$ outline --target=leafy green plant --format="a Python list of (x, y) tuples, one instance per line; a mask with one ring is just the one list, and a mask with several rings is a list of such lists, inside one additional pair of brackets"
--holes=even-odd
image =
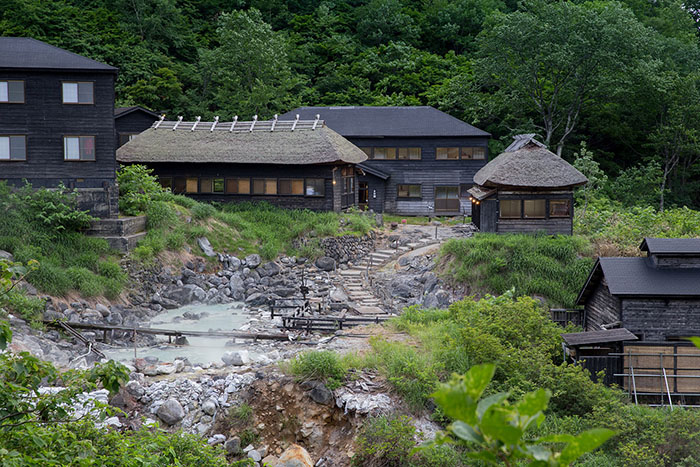
[(357, 450), (353, 459), (353, 465), (358, 466), (373, 467), (377, 466), (398, 467), (408, 465), (411, 456), (411, 450), (416, 444), (415, 439), (417, 432), (409, 417), (405, 416), (390, 417), (381, 416), (366, 419), (357, 437)]
[(26, 217), (56, 232), (74, 232), (88, 227), (94, 218), (86, 211), (77, 210), (77, 192), (69, 190), (61, 184), (54, 190), (43, 188), (35, 189), (28, 183), (16, 193), (21, 209)]
[(300, 380), (319, 380), (325, 382), (329, 389), (333, 390), (341, 386), (347, 374), (347, 369), (340, 358), (336, 353), (329, 351), (310, 351), (298, 355), (289, 361), (289, 371)]
[(132, 216), (142, 214), (146, 212), (155, 195), (162, 193), (164, 190), (158, 181), (157, 177), (152, 174), (153, 170), (143, 165), (133, 164), (134, 165), (121, 166), (117, 173), (117, 182), (119, 186), (119, 209), (123, 214)]
[[(447, 415), (454, 420), (447, 428), (446, 434), (436, 437), (435, 444), (454, 442), (471, 449), (467, 456), (491, 465), (503, 465), (510, 466), (524, 460), (533, 466), (568, 466), (584, 454), (596, 449), (613, 436), (614, 432), (607, 429), (591, 429), (577, 435), (560, 434), (529, 440), (525, 437), (527, 431), (540, 425), (546, 419), (544, 414), (550, 398), (550, 393), (542, 389), (525, 394), (518, 402), (512, 404), (508, 402), (509, 393), (505, 392), (481, 398), (495, 373), (495, 364), (474, 365), (463, 377), (456, 375), (433, 394), (436, 402)], [(553, 447), (554, 442), (564, 448)]]

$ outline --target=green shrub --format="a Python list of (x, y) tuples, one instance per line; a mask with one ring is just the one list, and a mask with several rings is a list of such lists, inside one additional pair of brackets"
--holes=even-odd
[(134, 164), (136, 165), (121, 166), (117, 173), (117, 182), (119, 186), (119, 208), (122, 214), (132, 216), (142, 214), (147, 211), (150, 204), (155, 196), (163, 192), (163, 189), (156, 176), (152, 175), (153, 170), (142, 165)]
[(298, 355), (291, 359), (289, 365), (290, 372), (299, 379), (304, 381), (313, 380), (317, 380), (325, 382), (329, 389), (333, 390), (341, 386), (347, 374), (347, 369), (340, 358), (336, 353), (329, 351), (310, 351)]
[(44, 188), (34, 189), (30, 184), (26, 184), (16, 195), (18, 201), (17, 206), (22, 212), (26, 218), (58, 233), (63, 231), (74, 232), (88, 227), (94, 218), (86, 211), (78, 211), (77, 206), (77, 194), (75, 190), (71, 191), (61, 184), (57, 189), (53, 190)]
[(4, 308), (9, 311), (29, 322), (41, 320), (45, 305), (43, 300), (37, 297), (31, 297), (22, 291), (17, 289), (13, 289), (7, 293), (0, 295), (0, 308)]
[(126, 275), (117, 261), (108, 260), (98, 262), (98, 273), (104, 277), (113, 279), (122, 280), (126, 279)]
[(215, 207), (210, 204), (200, 202), (191, 207), (190, 211), (194, 219), (199, 220), (205, 220), (215, 215), (217, 211)]
[(145, 212), (147, 217), (147, 229), (154, 229), (167, 227), (175, 223), (178, 216), (176, 210), (168, 203), (164, 201), (156, 200), (150, 202), (146, 208)]
[(412, 424), (410, 418), (405, 416), (395, 417), (380, 416), (373, 418), (368, 418), (363, 425), (357, 438), (357, 450), (353, 459), (353, 465), (367, 467), (402, 467), (408, 465), (411, 457), (410, 453), (415, 445), (416, 429)]

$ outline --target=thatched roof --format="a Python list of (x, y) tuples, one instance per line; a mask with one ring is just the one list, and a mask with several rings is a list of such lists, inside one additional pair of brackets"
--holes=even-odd
[(291, 122), (280, 122), (271, 130), (271, 122), (263, 122), (253, 131), (248, 130), (252, 122), (238, 122), (234, 131), (228, 131), (230, 123), (199, 122), (194, 131), (192, 122), (182, 122), (182, 125), (173, 130), (174, 122), (163, 122), (159, 128), (151, 128), (138, 135), (117, 150), (117, 161), (125, 163), (184, 162), (201, 163), (242, 163), (299, 165), (340, 162), (357, 163), (364, 162), (368, 158), (364, 152), (344, 138), (320, 122), (312, 129), (312, 125), (302, 125), (301, 120), (293, 132)]
[(474, 180), (478, 185), (490, 187), (529, 188), (541, 188), (546, 189), (569, 188), (587, 183), (587, 178), (580, 172), (560, 157), (546, 149), (542, 144), (533, 140), (523, 143), (521, 138), (516, 150), (502, 153), (487, 164), (475, 174)]

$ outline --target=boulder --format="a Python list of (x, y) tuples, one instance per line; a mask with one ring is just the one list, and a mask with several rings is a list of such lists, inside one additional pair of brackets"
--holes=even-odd
[(346, 302), (348, 301), (348, 297), (347, 295), (342, 289), (338, 288), (334, 288), (331, 292), (329, 296), (331, 301), (338, 302)]
[(14, 261), (14, 258), (12, 254), (4, 250), (0, 250), (0, 260), (6, 260), (11, 262)]
[(247, 350), (241, 350), (237, 351), (226, 352), (222, 357), (222, 361), (227, 365), (232, 366), (242, 366), (248, 364), (250, 361), (249, 355)]
[(169, 398), (159, 407), (157, 411), (157, 415), (162, 421), (168, 425), (173, 425), (177, 423), (182, 420), (185, 416), (185, 412), (181, 404), (177, 400), (173, 398)]
[(274, 262), (267, 262), (258, 268), (257, 270), (261, 277), (268, 277), (278, 275), (281, 271), (281, 267)]
[(103, 317), (108, 317), (110, 313), (110, 312), (109, 308), (102, 304), (98, 303), (95, 307), (95, 310), (101, 313)]
[(206, 256), (211, 257), (217, 256), (207, 237), (201, 237), (197, 238), (197, 240), (198, 245)]
[(324, 271), (333, 271), (336, 266), (336, 262), (334, 259), (327, 256), (323, 256), (318, 258), (315, 263), (316, 267)]
[(255, 269), (256, 268), (260, 265), (262, 260), (261, 259), (260, 255), (256, 254), (252, 254), (245, 257), (245, 262), (247, 267), (251, 269)]
[(280, 457), (276, 467), (313, 467), (314, 464), (308, 452), (302, 447), (296, 444), (293, 444), (284, 451)]
[(262, 457), (258, 451), (256, 450), (252, 450), (247, 453), (247, 457), (251, 459), (255, 462), (260, 462), (262, 458)]
[(240, 451), (241, 447), (241, 442), (239, 437), (235, 436), (226, 441), (224, 444), (224, 448), (228, 454), (236, 454)]
[(217, 406), (216, 400), (210, 398), (203, 402), (201, 409), (204, 413), (208, 415), (212, 416), (215, 414)]
[(220, 444), (225, 442), (227, 440), (226, 439), (225, 435), (221, 434), (215, 434), (207, 440), (207, 444), (211, 445), (212, 446)]
[(333, 392), (328, 389), (323, 383), (318, 382), (309, 392), (309, 395), (314, 402), (324, 405), (333, 405), (334, 401), (334, 397)]
[(264, 305), (268, 301), (267, 297), (263, 294), (259, 292), (253, 292), (245, 299), (245, 303), (250, 306), (257, 306)]

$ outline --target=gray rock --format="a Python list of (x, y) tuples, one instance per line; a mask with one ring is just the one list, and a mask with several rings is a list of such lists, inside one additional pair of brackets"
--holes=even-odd
[(334, 401), (333, 392), (328, 389), (324, 384), (319, 382), (310, 390), (309, 395), (314, 402), (324, 405), (333, 405)]
[(185, 412), (181, 404), (177, 400), (173, 398), (169, 398), (159, 407), (157, 411), (157, 415), (162, 421), (168, 425), (173, 425), (177, 423), (182, 420), (185, 416)]
[(226, 352), (222, 357), (222, 361), (227, 365), (238, 366), (242, 366), (248, 364), (250, 361), (249, 355), (247, 350), (241, 350), (237, 351)]
[(253, 254), (246, 256), (245, 261), (247, 267), (251, 269), (255, 269), (256, 268), (260, 265), (262, 260), (261, 259), (260, 255), (256, 254)]
[(333, 271), (336, 266), (336, 262), (334, 259), (327, 256), (324, 256), (317, 259), (315, 263), (316, 267), (324, 271)]
[(110, 313), (110, 312), (109, 308), (102, 304), (97, 303), (95, 307), (95, 310), (101, 313), (103, 317), (108, 317)]
[(14, 258), (12, 254), (4, 250), (0, 250), (0, 260), (6, 260), (11, 262), (14, 261)]
[(107, 316), (105, 321), (110, 325), (117, 326), (121, 325), (123, 321), (123, 316), (117, 311), (111, 311), (108, 316)]
[(242, 263), (240, 259), (234, 256), (230, 256), (228, 259), (228, 264), (230, 269), (235, 271), (239, 269), (240, 268)]
[(199, 246), (202, 250), (205, 255), (209, 257), (212, 257), (216, 256), (216, 253), (211, 245), (209, 241), (206, 237), (200, 237), (196, 239)]
[(392, 296), (404, 298), (408, 298), (412, 296), (412, 291), (411, 287), (404, 283), (398, 283), (393, 285), (391, 292)]
[(266, 277), (278, 275), (281, 271), (281, 267), (274, 262), (267, 262), (258, 268), (257, 270), (261, 277)]
[(252, 306), (259, 306), (264, 304), (267, 303), (267, 297), (261, 293), (259, 292), (254, 292), (249, 295), (245, 300), (245, 304)]
[(252, 450), (248, 452), (247, 456), (255, 462), (257, 462), (261, 461), (262, 457), (258, 451), (256, 450)]
[(429, 293), (423, 297), (422, 303), (423, 307), (429, 309), (434, 308), (438, 308), (439, 306), (439, 302), (435, 294), (433, 293)]
[(343, 290), (339, 288), (334, 288), (331, 292), (329, 296), (331, 300), (331, 301), (340, 302), (346, 302), (348, 299), (348, 297)]
[(241, 443), (240, 438), (236, 436), (229, 439), (224, 443), (224, 448), (228, 454), (235, 454), (239, 452), (240, 452), (241, 447)]
[(208, 399), (203, 403), (201, 408), (204, 413), (208, 415), (212, 416), (216, 413), (217, 405), (216, 400), (215, 400), (211, 398), (209, 399)]
[(207, 443), (212, 446), (220, 444), (225, 442), (227, 440), (226, 439), (225, 435), (221, 434), (215, 434), (207, 440)]

